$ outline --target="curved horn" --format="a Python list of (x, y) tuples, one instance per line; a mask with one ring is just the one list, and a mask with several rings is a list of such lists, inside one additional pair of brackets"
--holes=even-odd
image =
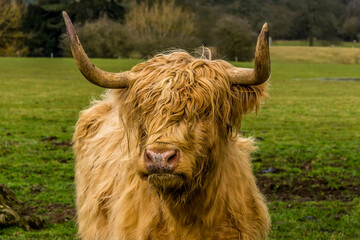
[(271, 69), (269, 47), (269, 28), (267, 22), (263, 26), (261, 31), (258, 37), (255, 55), (254, 69), (244, 68), (235, 68), (230, 71), (230, 78), (231, 84), (236, 85), (258, 85), (263, 83), (269, 79)]
[(86, 54), (78, 38), (73, 25), (67, 13), (63, 10), (63, 17), (65, 22), (70, 43), (71, 50), (74, 58), (80, 71), (84, 76), (88, 80), (92, 83), (101, 87), (108, 88), (127, 88), (129, 84), (129, 76), (128, 72), (116, 73), (107, 72), (100, 69), (95, 66), (90, 60)]

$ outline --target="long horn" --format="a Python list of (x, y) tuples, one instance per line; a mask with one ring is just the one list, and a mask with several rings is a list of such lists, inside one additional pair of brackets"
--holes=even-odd
[(73, 25), (67, 13), (64, 10), (62, 13), (65, 22), (70, 43), (71, 50), (74, 58), (80, 71), (84, 76), (88, 80), (92, 83), (101, 87), (108, 88), (114, 88), (112, 89), (121, 88), (127, 88), (129, 85), (129, 72), (115, 73), (107, 72), (100, 69), (95, 66), (90, 60), (86, 54), (78, 38)]
[(231, 84), (236, 85), (258, 85), (263, 83), (268, 80), (270, 76), (271, 68), (269, 48), (269, 28), (267, 22), (263, 26), (261, 31), (258, 37), (255, 55), (254, 69), (244, 68), (235, 68), (230, 71), (230, 78)]

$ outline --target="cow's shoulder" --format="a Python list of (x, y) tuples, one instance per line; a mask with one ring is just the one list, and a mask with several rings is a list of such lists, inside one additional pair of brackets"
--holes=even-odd
[(89, 108), (81, 112), (78, 120), (75, 127), (75, 131), (73, 140), (74, 142), (81, 141), (87, 138), (95, 136), (109, 116), (112, 110), (112, 106), (109, 102), (101, 101), (94, 104)]

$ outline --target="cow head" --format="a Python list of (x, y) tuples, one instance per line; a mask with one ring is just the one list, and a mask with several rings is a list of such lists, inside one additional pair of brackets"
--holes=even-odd
[(232, 139), (232, 133), (240, 128), (240, 121), (242, 115), (258, 107), (261, 96), (265, 95), (265, 86), (270, 74), (270, 64), (268, 40), (268, 27), (265, 23), (258, 39), (255, 57), (255, 69), (237, 68), (225, 61), (195, 58), (184, 52), (175, 52), (168, 54), (160, 54), (149, 60), (134, 66), (130, 72), (116, 73), (104, 72), (93, 65), (84, 51), (68, 16), (64, 13), (64, 17), (67, 28), (73, 54), (81, 73), (91, 82), (104, 88), (126, 89), (124, 95), (124, 90), (118, 90), (126, 97), (119, 108), (128, 110), (120, 112), (127, 129), (136, 134), (138, 141), (139, 156), (137, 162), (137, 168), (140, 177), (148, 181), (163, 197), (176, 196), (184, 200), (193, 192), (206, 183), (205, 179), (210, 178), (213, 170), (226, 153), (226, 146)]

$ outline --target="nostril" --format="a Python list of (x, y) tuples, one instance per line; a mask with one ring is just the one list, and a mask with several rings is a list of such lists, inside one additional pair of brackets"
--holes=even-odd
[(168, 162), (172, 160), (176, 157), (176, 153), (173, 153), (173, 155), (169, 156), (167, 160)]
[(172, 150), (168, 152), (166, 153), (168, 153), (166, 157), (165, 155), (165, 161), (169, 164), (177, 163), (179, 158), (179, 151), (177, 150)]
[(151, 151), (147, 150), (145, 150), (144, 155), (144, 159), (146, 163), (150, 163), (153, 162), (152, 156), (151, 152), (152, 153)]

